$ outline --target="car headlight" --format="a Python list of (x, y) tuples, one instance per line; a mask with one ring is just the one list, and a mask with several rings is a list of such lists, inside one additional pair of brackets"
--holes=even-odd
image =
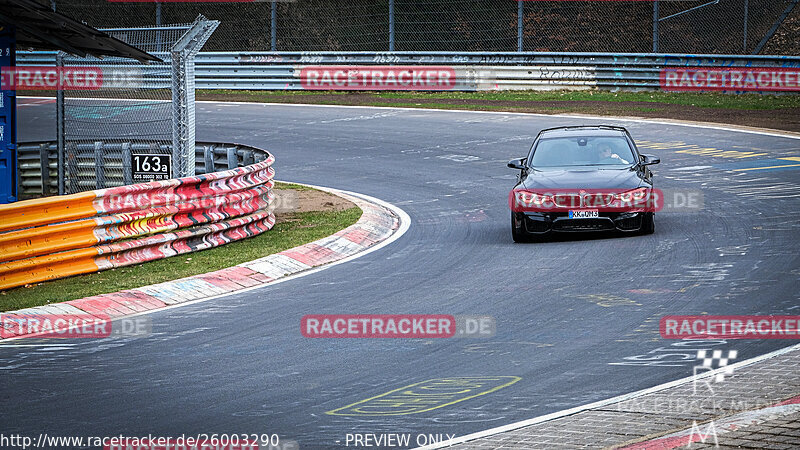
[(553, 200), (552, 196), (537, 193), (525, 190), (515, 190), (514, 194), (517, 205), (525, 207), (540, 206), (547, 203), (551, 203)]
[(617, 199), (625, 203), (639, 202), (648, 198), (649, 196), (649, 189), (645, 187), (641, 187), (636, 189), (630, 190), (616, 195)]

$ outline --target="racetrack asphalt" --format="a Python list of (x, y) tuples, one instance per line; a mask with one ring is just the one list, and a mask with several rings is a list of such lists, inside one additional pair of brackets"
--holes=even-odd
[[(413, 219), (409, 231), (395, 243), (350, 262), (280, 284), (152, 314), (152, 336), (111, 340), (37, 341), (0, 344), (0, 422), (5, 434), (81, 436), (117, 436), (275, 433), (305, 449), (345, 446), (347, 433), (466, 434), (592, 402), (692, 375), (697, 349), (736, 350), (741, 361), (797, 342), (782, 340), (676, 342), (659, 338), (658, 323), (662, 315), (800, 314), (800, 219), (800, 163), (781, 158), (800, 158), (800, 140), (762, 134), (644, 122), (501, 113), (214, 103), (197, 103), (197, 140), (251, 144), (275, 153), (277, 179), (333, 187), (374, 196), (403, 208)], [(524, 156), (537, 132), (545, 127), (601, 123), (626, 126), (645, 152), (660, 156), (662, 163), (654, 168), (657, 188), (702, 192), (703, 206), (699, 210), (657, 213), (654, 236), (591, 235), (532, 244), (512, 243), (507, 195), (517, 175), (505, 165), (510, 158)], [(303, 314), (489, 314), (496, 319), (497, 335), (486, 339), (307, 339), (298, 328)], [(417, 414), (330, 415), (325, 413), (418, 382), (437, 378), (519, 376), (519, 382), (486, 394)], [(22, 141), (53, 138), (52, 104), (21, 106), (19, 132)]]

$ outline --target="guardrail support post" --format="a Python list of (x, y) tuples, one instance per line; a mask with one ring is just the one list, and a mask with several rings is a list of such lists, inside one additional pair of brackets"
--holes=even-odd
[(122, 145), (122, 161), (123, 183), (124, 185), (128, 185), (133, 184), (132, 173), (132, 168), (131, 164), (132, 158), (131, 146), (130, 142), (124, 142)]
[(95, 166), (96, 188), (98, 189), (102, 189), (106, 187), (104, 159), (103, 156), (103, 141), (95, 141), (94, 144), (94, 162)]
[(214, 161), (214, 153), (215, 145), (206, 145), (204, 148), (204, 168), (206, 174), (210, 173), (215, 172)]
[(227, 169), (233, 169), (238, 167), (237, 147), (227, 147)]
[(241, 152), (243, 152), (242, 159), (242, 166), (245, 166), (250, 165), (255, 163), (253, 153), (251, 150), (246, 150), (246, 149)]
[[(78, 182), (77, 178), (78, 168), (77, 164), (78, 152), (76, 143), (72, 142), (64, 150), (63, 155), (63, 159), (66, 159), (68, 173), (70, 174), (69, 193), (73, 193), (78, 192)], [(66, 186), (65, 189), (65, 194), (66, 193)]]
[(39, 145), (39, 154), (41, 173), (42, 192), (41, 192), (43, 196), (50, 196), (50, 183), (49, 152), (49, 146), (46, 142)]

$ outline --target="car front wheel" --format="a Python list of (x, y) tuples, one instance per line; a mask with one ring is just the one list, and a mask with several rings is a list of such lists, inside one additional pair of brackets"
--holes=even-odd
[(514, 213), (512, 210), (511, 215), (511, 221), (512, 237), (514, 242), (527, 242), (528, 240), (525, 232), (521, 228), (522, 223), (517, 221)]
[(642, 225), (640, 230), (641, 234), (646, 235), (653, 234), (655, 231), (654, 213), (650, 212), (645, 214), (642, 220)]

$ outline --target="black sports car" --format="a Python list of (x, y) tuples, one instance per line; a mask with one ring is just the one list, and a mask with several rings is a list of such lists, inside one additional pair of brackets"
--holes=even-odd
[(654, 217), (663, 200), (660, 191), (653, 188), (652, 173), (648, 166), (660, 163), (656, 156), (640, 154), (630, 134), (624, 127), (602, 126), (587, 126), (561, 127), (542, 130), (537, 136), (527, 157), (511, 160), (508, 167), (520, 170), (518, 181), (508, 197), (511, 211), (512, 238), (517, 242), (533, 240), (555, 232), (571, 232), (615, 230), (648, 234), (655, 231)]

